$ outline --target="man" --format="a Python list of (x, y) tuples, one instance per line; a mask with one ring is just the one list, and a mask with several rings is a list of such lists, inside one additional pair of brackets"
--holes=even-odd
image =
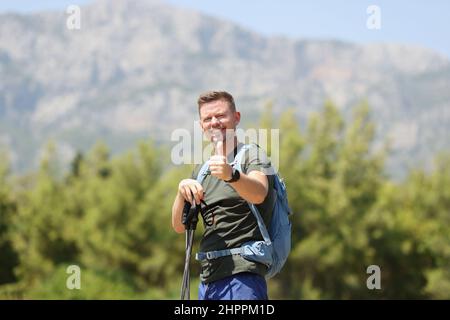
[[(222, 91), (212, 91), (200, 95), (198, 102), (200, 124), (203, 130), (215, 145), (215, 153), (209, 160), (209, 173), (201, 184), (195, 180), (202, 165), (195, 168), (191, 178), (182, 180), (179, 184), (178, 191), (172, 209), (172, 226), (176, 232), (183, 233), (185, 229), (181, 221), (184, 201), (189, 201), (192, 205), (199, 204), (202, 199), (206, 205), (206, 212), (203, 217), (205, 229), (200, 245), (200, 252), (237, 248), (246, 242), (263, 239), (255, 218), (249, 207), (247, 201), (257, 206), (266, 226), (269, 224), (274, 203), (274, 197), (272, 193), (273, 176), (265, 174), (271, 166), (264, 152), (246, 152), (242, 166), (243, 173), (236, 172), (230, 164), (242, 146), (237, 140), (235, 132), (241, 116), (236, 109), (233, 97), (229, 93)], [(268, 299), (266, 282), (264, 276), (267, 269), (265, 265), (247, 260), (239, 255), (229, 255), (220, 258), (200, 260), (201, 270), (199, 292), (199, 299), (204, 300), (214, 299), (260, 300)]]

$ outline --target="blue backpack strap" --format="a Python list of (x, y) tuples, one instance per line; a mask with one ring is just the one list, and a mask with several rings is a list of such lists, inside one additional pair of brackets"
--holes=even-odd
[(207, 172), (209, 168), (209, 163), (207, 160), (202, 166), (198, 173), (196, 180), (197, 180), (201, 185), (204, 179), (207, 174)]
[[(255, 205), (250, 203), (251, 202), (247, 202), (250, 208), (257, 220), (258, 225), (261, 233), (266, 244), (270, 246), (271, 242), (269, 234), (262, 218), (258, 210)], [(244, 145), (239, 151), (236, 156), (234, 161), (233, 162), (235, 168), (241, 172), (242, 172), (242, 164), (244, 157), (246, 151), (253, 147), (260, 148), (255, 144), (250, 144), (248, 145)]]
[(231, 255), (236, 254), (240, 254), (244, 253), (244, 249), (242, 248), (231, 248), (233, 249), (228, 249), (213, 251), (196, 253), (195, 259), (199, 261), (207, 259), (209, 260)]

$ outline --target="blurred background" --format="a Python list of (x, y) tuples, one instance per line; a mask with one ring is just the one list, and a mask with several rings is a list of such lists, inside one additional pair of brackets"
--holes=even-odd
[[(450, 299), (450, 41), (450, 3), (442, 0), (424, 2), (398, 1), (283, 1), (127, 0), (43, 1), (20, 0), (0, 2), (0, 299), (178, 299), (184, 263), (184, 237), (171, 230), (171, 206), (180, 180), (191, 175), (192, 165), (174, 165), (171, 161), (171, 133), (178, 127), (193, 131), (193, 121), (197, 119), (196, 99), (201, 92), (221, 88), (233, 94), (242, 117), (241, 128), (280, 128), (280, 174), (285, 177), (293, 213), (293, 250), (282, 273), (269, 281), (270, 299)], [(81, 272), (81, 289), (69, 290), (66, 285), (69, 265), (79, 265)], [(370, 264), (381, 268), (381, 289), (369, 290), (366, 284)], [(197, 297), (199, 265), (192, 260), (192, 299)], [(196, 233), (196, 252), (202, 230), (201, 226)]]

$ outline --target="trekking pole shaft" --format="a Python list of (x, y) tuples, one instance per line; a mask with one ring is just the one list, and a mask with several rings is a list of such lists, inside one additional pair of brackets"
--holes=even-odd
[(181, 294), (181, 300), (189, 300), (190, 298), (190, 272), (189, 268), (190, 260), (192, 249), (194, 230), (186, 230), (186, 255), (185, 264), (182, 283)]

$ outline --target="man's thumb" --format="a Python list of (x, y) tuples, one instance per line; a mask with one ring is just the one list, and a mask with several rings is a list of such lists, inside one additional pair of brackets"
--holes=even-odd
[(223, 156), (223, 141), (217, 141), (215, 144), (215, 155)]

